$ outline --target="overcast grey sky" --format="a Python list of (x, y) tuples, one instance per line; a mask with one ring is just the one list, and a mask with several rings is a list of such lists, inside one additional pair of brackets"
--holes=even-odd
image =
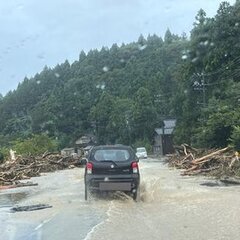
[[(82, 49), (86, 51), (92, 48), (99, 48), (103, 46), (110, 46), (114, 43), (127, 43), (132, 41), (136, 41), (140, 34), (146, 35), (155, 33), (162, 37), (168, 27), (174, 33), (180, 34), (183, 32), (189, 33), (192, 27), (195, 15), (200, 8), (204, 9), (209, 17), (214, 16), (217, 10), (221, 0), (113, 0), (9, 0), (7, 1), (1, 0), (0, 6), (0, 93), (4, 94), (8, 91), (16, 88), (18, 83), (22, 81), (25, 76), (31, 77), (42, 70), (45, 65), (52, 67), (59, 63), (61, 63), (67, 59), (71, 62), (78, 59), (79, 54)], [(233, 4), (235, 0), (228, 1)]]

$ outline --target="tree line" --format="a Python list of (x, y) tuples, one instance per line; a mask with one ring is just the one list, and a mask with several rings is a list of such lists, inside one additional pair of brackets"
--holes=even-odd
[(215, 17), (209, 19), (202, 8), (197, 14), (190, 37), (176, 35), (167, 30), (163, 39), (155, 34), (145, 37), (141, 35), (137, 41), (119, 46), (114, 43), (110, 48), (104, 47), (100, 50), (94, 49), (86, 53), (82, 51), (79, 55), (79, 59), (71, 64), (67, 61), (52, 68), (46, 67), (32, 78), (26, 78), (18, 85), (17, 89), (0, 98), (0, 147), (8, 147), (16, 140), (26, 140), (34, 136), (44, 134), (58, 142), (59, 148), (71, 146), (78, 137), (87, 134), (94, 134), (97, 138), (99, 144), (120, 143), (131, 145), (152, 145), (154, 129), (162, 126), (164, 118), (177, 118), (177, 125), (174, 135), (176, 144), (184, 142), (199, 147), (221, 147), (232, 143), (236, 148), (240, 148), (240, 67), (240, 4), (238, 0), (233, 6), (226, 2), (221, 3)]

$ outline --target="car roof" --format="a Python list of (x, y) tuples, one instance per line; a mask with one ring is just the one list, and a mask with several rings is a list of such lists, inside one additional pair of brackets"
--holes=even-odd
[(128, 146), (120, 144), (115, 144), (117, 145), (102, 145), (96, 146), (92, 149), (94, 150), (105, 149), (129, 149), (127, 150), (133, 149), (129, 146)]

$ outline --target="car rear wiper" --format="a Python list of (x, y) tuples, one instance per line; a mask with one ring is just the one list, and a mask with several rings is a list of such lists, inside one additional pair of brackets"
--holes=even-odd
[(116, 166), (118, 166), (118, 165), (115, 161), (111, 160), (102, 160), (99, 162), (107, 162), (111, 163)]
[(114, 161), (112, 160), (99, 160), (102, 162), (113, 162), (114, 164)]

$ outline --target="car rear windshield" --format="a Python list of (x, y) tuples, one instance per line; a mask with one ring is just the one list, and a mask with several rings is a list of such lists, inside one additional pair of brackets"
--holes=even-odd
[(130, 159), (130, 152), (128, 150), (124, 149), (99, 149), (94, 152), (93, 157), (96, 161), (125, 161)]

